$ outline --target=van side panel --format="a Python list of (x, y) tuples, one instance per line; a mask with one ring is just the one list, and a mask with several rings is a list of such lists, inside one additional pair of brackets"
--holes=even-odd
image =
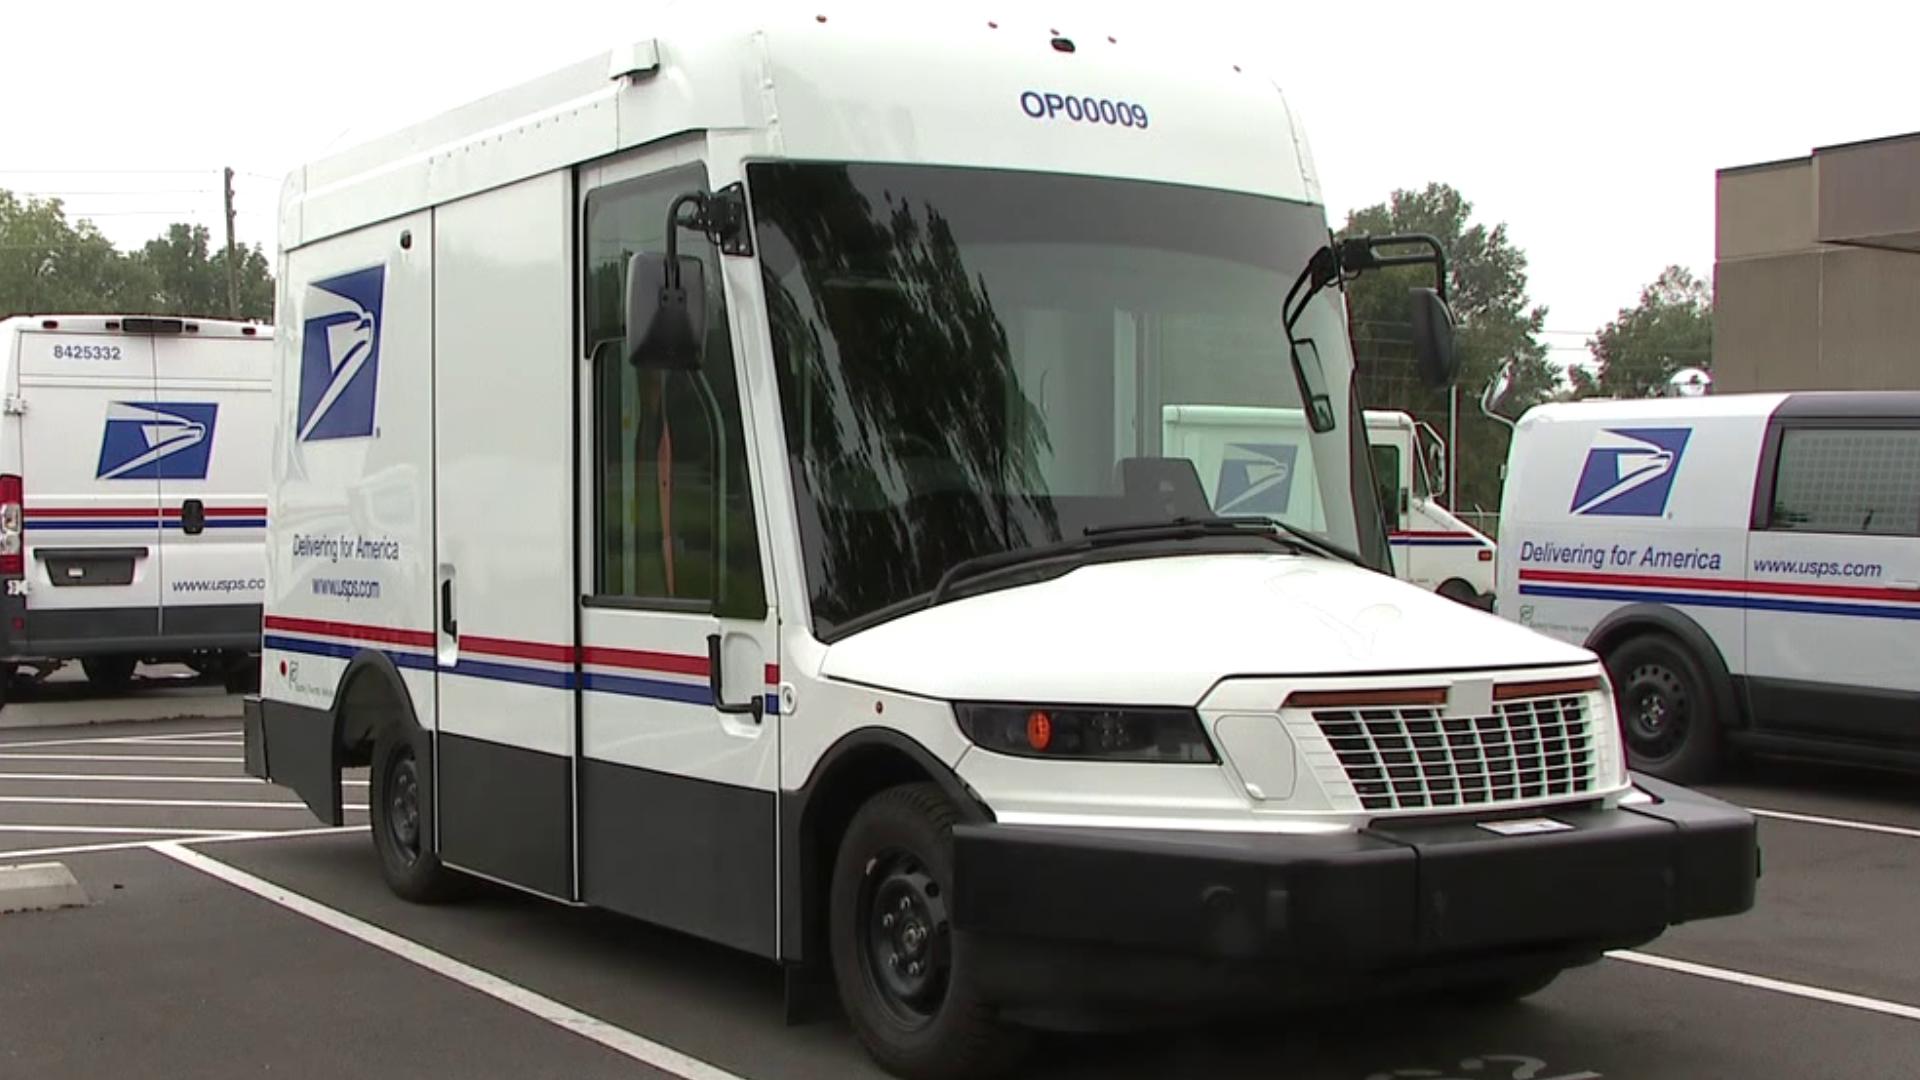
[[(436, 721), (433, 679), (432, 451), (432, 243), (430, 214), (421, 212), (295, 250), (284, 256), (276, 338), (275, 435), (272, 441), (262, 679), (263, 700), (307, 707), (289, 715), (330, 717), (341, 675), (352, 657), (367, 649), (386, 654), (401, 674), (415, 718), (430, 731)], [(268, 746), (268, 765), (279, 775), (277, 746)]]
[(434, 422), (437, 514), (437, 570), (454, 601), (457, 635), (438, 626), (440, 852), (445, 861), (555, 896), (573, 897), (573, 761), (576, 727), (573, 537), (573, 319), (569, 173), (553, 173), (436, 208), (436, 316)]
[(171, 437), (165, 417), (151, 412), (154, 400), (152, 339), (144, 335), (31, 330), (20, 335), (18, 387), (26, 409), (18, 418), (24, 503), (27, 610), (24, 640), (14, 640), (11, 651), (18, 656), (67, 656), (150, 647), (159, 630), (159, 469)]
[(161, 509), (160, 564), (161, 633), (204, 640), (227, 639), (237, 648), (257, 649), (265, 568), (266, 490), (272, 423), (271, 393), (272, 343), (267, 337), (155, 337), (154, 342), (155, 399), (201, 428), (197, 433), (207, 444), (203, 455), (196, 446), (175, 456), (179, 466), (159, 471)]
[(1920, 493), (1912, 479), (1920, 462), (1920, 412), (1901, 417), (1848, 415), (1835, 413), (1777, 418), (1768, 434), (1755, 504), (1751, 550), (1754, 596), (1747, 613), (1749, 685), (1756, 729), (1790, 735), (1817, 735), (1909, 747), (1920, 746), (1920, 525), (1913, 510)]
[(1520, 423), (1510, 452), (1501, 523), (1499, 609), (1504, 616), (1571, 643), (1585, 644), (1608, 614), (1629, 604), (1671, 605), (1683, 611), (1708, 633), (1733, 676), (1745, 672), (1745, 614), (1740, 593), (1746, 576), (1748, 518), (1767, 409), (1729, 406), (1724, 400), (1711, 406), (1689, 401), (1604, 403), (1533, 410)]

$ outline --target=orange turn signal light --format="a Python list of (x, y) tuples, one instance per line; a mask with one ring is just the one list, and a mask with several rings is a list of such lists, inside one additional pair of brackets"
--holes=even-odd
[(1044, 751), (1049, 747), (1052, 737), (1052, 719), (1045, 711), (1036, 710), (1030, 712), (1026, 720), (1026, 735), (1029, 746), (1036, 751)]

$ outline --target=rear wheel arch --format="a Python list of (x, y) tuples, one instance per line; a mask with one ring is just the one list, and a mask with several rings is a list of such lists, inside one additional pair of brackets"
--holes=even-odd
[[(1745, 710), (1735, 690), (1732, 677), (1724, 656), (1710, 634), (1686, 613), (1668, 605), (1656, 604), (1636, 604), (1623, 607), (1609, 614), (1589, 635), (1585, 645), (1605, 661), (1612, 652), (1633, 638), (1648, 633), (1663, 634), (1676, 640), (1698, 663), (1709, 683), (1715, 713), (1722, 728), (1730, 730), (1746, 727)], [(1617, 679), (1619, 673), (1609, 670), (1609, 674)]]
[(335, 742), (345, 765), (370, 765), (376, 737), (385, 729), (420, 730), (410, 694), (395, 664), (383, 653), (363, 650), (350, 661), (337, 686), (332, 709)]
[(964, 822), (990, 821), (991, 813), (950, 768), (914, 739), (893, 729), (864, 728), (841, 737), (819, 758), (803, 786), (782, 796), (782, 833), (783, 959), (811, 964), (826, 959), (827, 900), (840, 841), (859, 809), (882, 791), (908, 784), (931, 782), (939, 786)]

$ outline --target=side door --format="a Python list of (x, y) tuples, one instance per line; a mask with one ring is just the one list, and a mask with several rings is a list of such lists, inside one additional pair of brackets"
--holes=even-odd
[(171, 416), (155, 409), (152, 339), (145, 334), (61, 331), (23, 333), (20, 344), (21, 450), (29, 647), (69, 656), (71, 648), (111, 649), (117, 641), (134, 652), (146, 646), (159, 627), (159, 475), (178, 442)]
[(155, 410), (168, 417), (182, 449), (161, 461), (158, 475), (162, 524), (159, 541), (160, 633), (170, 639), (236, 648), (259, 636), (265, 561), (267, 454), (272, 434), (271, 373), (272, 339), (233, 332), (217, 335), (167, 335), (154, 337)]
[(1772, 730), (1907, 744), (1920, 743), (1920, 572), (1920, 421), (1794, 419), (1776, 421), (1767, 432), (1749, 542), (1746, 654), (1750, 698), (1758, 725)]
[(679, 195), (708, 188), (706, 170), (690, 142), (582, 170), (580, 188), (581, 436), (581, 735), (579, 827), (584, 900), (767, 956), (776, 952), (778, 738), (773, 708), (777, 630), (765, 582), (739, 375), (717, 250), (702, 234), (681, 229), (677, 249), (705, 263), (705, 355), (699, 371), (660, 371), (637, 366), (624, 355), (626, 277), (632, 254), (665, 252), (669, 209)]
[(446, 863), (558, 898), (575, 899), (574, 799), (577, 734), (574, 658), (573, 457), (573, 252), (571, 176), (556, 171), (436, 207), (433, 213), (433, 408), (438, 728), (434, 756), (439, 851)]

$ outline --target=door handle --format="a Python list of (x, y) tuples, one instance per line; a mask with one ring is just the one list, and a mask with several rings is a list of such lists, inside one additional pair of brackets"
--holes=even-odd
[(199, 535), (204, 531), (206, 520), (205, 508), (202, 500), (189, 498), (183, 502), (181, 517), (182, 532), (187, 535)]
[(453, 582), (450, 577), (441, 582), (441, 630), (447, 637), (457, 639), (458, 635), (458, 626), (454, 611)]
[(728, 715), (748, 715), (755, 724), (763, 723), (764, 715), (764, 695), (756, 694), (749, 701), (741, 703), (726, 703), (723, 697), (722, 659), (721, 636), (716, 633), (708, 635), (709, 687), (713, 706), (718, 712)]

